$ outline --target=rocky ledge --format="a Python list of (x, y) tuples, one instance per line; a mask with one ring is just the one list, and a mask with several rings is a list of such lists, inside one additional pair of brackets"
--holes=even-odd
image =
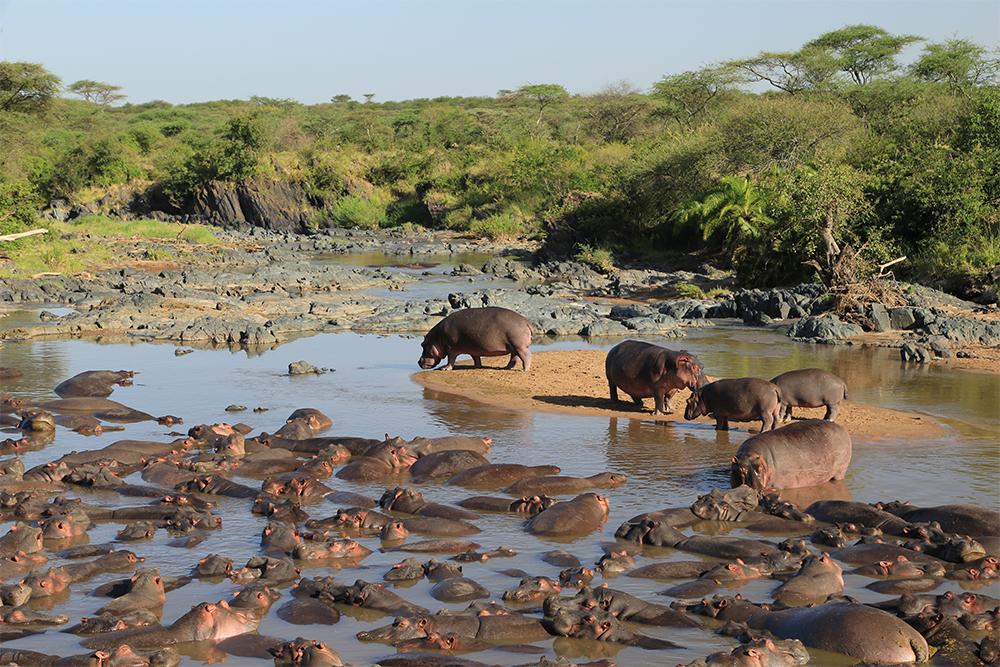
[[(681, 285), (694, 285), (706, 291), (727, 282), (726, 275), (704, 265), (696, 271), (618, 270), (605, 275), (577, 262), (530, 263), (536, 249), (531, 243), (501, 244), (459, 238), (453, 234), (343, 231), (307, 236), (254, 230), (251, 234), (229, 233), (223, 247), (192, 248), (183, 253), (184, 263), (154, 272), (129, 266), (78, 276), (49, 275), (0, 278), (0, 310), (12, 310), (30, 304), (58, 304), (75, 311), (61, 316), (42, 310), (39, 325), (4, 330), (0, 338), (11, 340), (54, 335), (125, 335), (141, 339), (172, 341), (187, 345), (270, 347), (302, 335), (341, 331), (421, 334), (454, 309), (497, 305), (517, 310), (532, 322), (536, 335), (598, 337), (660, 336), (683, 337), (685, 328), (725, 323), (774, 328), (785, 327), (795, 340), (827, 344), (853, 344), (851, 339), (867, 331), (890, 335), (878, 344), (900, 348), (903, 360), (925, 362), (934, 356), (947, 357), (957, 348), (1000, 345), (1000, 321), (974, 316), (987, 309), (926, 288), (899, 285), (908, 305), (890, 307), (879, 303), (857, 306), (847, 322), (827, 311), (830, 299), (819, 284), (767, 290), (736, 290), (711, 299), (676, 298)], [(422, 277), (386, 268), (335, 265), (317, 260), (323, 254), (375, 253), (397, 258), (404, 267), (414, 257), (436, 256), (457, 266), (449, 275), (467, 278), (470, 289), (434, 299), (406, 300), (406, 290)], [(148, 255), (152, 242), (125, 251), (134, 259)], [(481, 265), (456, 263), (456, 257), (492, 256)], [(371, 296), (364, 291), (398, 292), (401, 298)]]

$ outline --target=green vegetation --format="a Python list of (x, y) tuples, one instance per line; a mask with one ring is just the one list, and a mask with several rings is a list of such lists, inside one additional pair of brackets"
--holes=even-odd
[[(893, 267), (896, 277), (983, 275), (1000, 261), (1000, 60), (993, 51), (957, 37), (936, 45), (910, 35), (893, 35), (875, 26), (855, 25), (820, 35), (793, 52), (764, 51), (748, 58), (712, 64), (694, 72), (667, 73), (646, 92), (623, 80), (590, 95), (572, 95), (558, 84), (523, 84), (489, 98), (442, 98), (384, 102), (333, 94), (329, 103), (307, 106), (291, 100), (260, 97), (177, 106), (161, 101), (123, 105), (118, 86), (83, 79), (66, 88), (40, 64), (0, 62), (0, 233), (11, 233), (37, 226), (32, 213), (57, 197), (72, 203), (100, 201), (108, 190), (155, 191), (161, 209), (179, 215), (210, 180), (235, 184), (250, 178), (292, 181), (308, 195), (311, 226), (377, 229), (403, 226), (452, 229), (499, 239), (525, 236), (546, 237), (602, 271), (610, 269), (616, 253), (714, 252), (744, 286), (838, 280), (837, 262), (850, 255), (855, 278), (904, 254), (909, 260)], [(898, 62), (904, 47), (920, 43), (923, 50), (910, 64)], [(747, 86), (764, 82), (772, 90), (752, 94)]]
[[(102, 244), (81, 242), (80, 238), (88, 236), (134, 240), (167, 241), (185, 240), (197, 244), (220, 244), (210, 228), (198, 225), (171, 224), (153, 220), (122, 222), (102, 216), (85, 216), (66, 223), (46, 222), (47, 234), (14, 241), (4, 244), (4, 249), (19, 268), (32, 273), (43, 272), (75, 273), (111, 265), (116, 261), (113, 252)], [(173, 261), (176, 255), (161, 247), (152, 247), (145, 250), (145, 259), (152, 261)]]

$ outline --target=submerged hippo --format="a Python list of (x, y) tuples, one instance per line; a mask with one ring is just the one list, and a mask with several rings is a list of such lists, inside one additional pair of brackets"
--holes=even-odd
[(531, 356), (529, 348), (533, 334), (532, 326), (526, 318), (511, 310), (497, 307), (485, 307), (460, 310), (452, 313), (436, 325), (426, 334), (422, 343), (423, 353), (417, 364), (423, 369), (432, 369), (445, 357), (449, 360), (442, 370), (452, 370), (457, 357), (462, 354), (470, 354), (476, 367), (481, 367), (481, 357), (511, 355), (506, 369), (513, 369), (517, 359), (521, 359), (524, 372), (530, 369)]
[(731, 471), (731, 483), (734, 488), (745, 484), (761, 493), (772, 490), (813, 486), (832, 480), (843, 480), (852, 456), (851, 437), (844, 427), (833, 422), (813, 419), (797, 422), (753, 436), (744, 442), (734, 456)]
[(927, 642), (917, 631), (896, 616), (867, 605), (846, 603), (833, 603), (812, 607), (803, 607), (759, 614), (748, 620), (747, 625), (752, 629), (769, 631), (781, 639), (797, 639), (807, 646), (848, 655), (865, 661), (885, 663), (925, 662), (930, 657)]
[(605, 366), (611, 400), (618, 402), (618, 388), (629, 395), (637, 405), (642, 406), (644, 398), (653, 397), (655, 402), (653, 414), (665, 414), (673, 411), (671, 397), (682, 388), (696, 390), (707, 383), (700, 360), (696, 356), (685, 351), (676, 352), (660, 346), (633, 340), (626, 340), (613, 347), (608, 353)]
[(778, 425), (781, 402), (780, 389), (772, 383), (758, 378), (740, 378), (719, 380), (706, 385), (694, 392), (688, 400), (684, 416), (686, 420), (693, 420), (700, 416), (713, 414), (716, 420), (716, 430), (729, 430), (728, 420), (745, 421), (761, 419), (761, 432), (767, 431)]
[(847, 387), (845, 381), (838, 376), (828, 371), (813, 368), (786, 372), (772, 379), (772, 383), (778, 386), (781, 392), (781, 408), (779, 418), (779, 423), (791, 420), (793, 407), (802, 407), (813, 408), (826, 407), (825, 420), (834, 421), (839, 411), (840, 403), (847, 398)]

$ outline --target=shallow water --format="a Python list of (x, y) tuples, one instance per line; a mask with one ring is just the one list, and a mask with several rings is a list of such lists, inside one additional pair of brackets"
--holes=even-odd
[[(92, 369), (135, 370), (134, 386), (117, 388), (110, 398), (156, 416), (171, 414), (185, 418), (181, 432), (196, 424), (244, 422), (256, 432), (277, 430), (294, 409), (311, 406), (333, 418), (334, 426), (320, 435), (403, 436), (477, 435), (492, 438), (492, 463), (559, 464), (564, 474), (584, 476), (611, 469), (629, 476), (626, 485), (607, 492), (612, 512), (602, 531), (567, 541), (529, 537), (517, 516), (484, 513), (476, 523), (484, 531), (473, 538), (485, 551), (502, 545), (519, 551), (517, 557), (463, 565), (464, 573), (489, 589), (495, 600), (519, 581), (498, 571), (516, 567), (534, 575), (558, 576), (559, 568), (540, 561), (541, 553), (564, 547), (592, 568), (622, 522), (644, 511), (686, 506), (715, 487), (728, 488), (728, 460), (748, 435), (745, 427), (718, 434), (706, 420), (694, 423), (552, 414), (502, 409), (422, 387), (411, 380), (421, 348), (413, 337), (342, 334), (319, 334), (255, 353), (203, 348), (178, 357), (172, 344), (129, 344), (124, 340), (37, 340), (0, 346), (1, 364), (25, 370), (25, 378), (1, 385), (4, 391), (29, 399), (53, 399), (52, 387), (79, 372)], [(896, 350), (793, 343), (776, 331), (723, 326), (689, 330), (687, 339), (660, 343), (698, 353), (711, 376), (768, 378), (793, 368), (822, 367), (846, 378), (852, 400), (945, 419), (947, 427), (943, 436), (907, 439), (855, 437), (853, 462), (838, 493), (863, 502), (902, 499), (919, 506), (967, 502), (999, 509), (1000, 381), (996, 376), (900, 363)], [(213, 497), (224, 526), (194, 546), (178, 547), (162, 530), (150, 541), (124, 544), (168, 577), (186, 576), (202, 557), (215, 553), (231, 557), (238, 568), (260, 552), (260, 533), (267, 521), (250, 512), (251, 501)], [(686, 648), (661, 652), (560, 638), (536, 643), (548, 655), (611, 657), (623, 667), (685, 663), (737, 644), (706, 630), (642, 628), (644, 634), (670, 639)], [(290, 640), (298, 636), (325, 641), (348, 663), (369, 664), (396, 649), (357, 641), (355, 633), (392, 622), (381, 614), (347, 614), (334, 626), (294, 626), (276, 617), (275, 609), (291, 598), (286, 586), (281, 599), (260, 626), (258, 633)], [(60, 429), (51, 445), (22, 457), (29, 468), (73, 450), (98, 449), (120, 439), (171, 441), (170, 429), (149, 421), (125, 425), (125, 431), (89, 437)], [(357, 567), (303, 566), (302, 577), (334, 575), (339, 582), (382, 581), (382, 573), (409, 554), (378, 552), (378, 537), (359, 540), (376, 551)], [(92, 614), (105, 600), (86, 596), (93, 587), (126, 575), (109, 573), (71, 586), (68, 594), (31, 605), (75, 620)], [(168, 624), (199, 602), (224, 599), (240, 588), (230, 582), (197, 580), (168, 594), (163, 618)], [(51, 629), (41, 635), (4, 643), (6, 647), (63, 654), (84, 653), (77, 637)], [(656, 594), (676, 583), (619, 577), (608, 585), (660, 603), (672, 601)], [(426, 499), (447, 504), (482, 492), (433, 483), (417, 486)], [(185, 646), (187, 665), (223, 660), (234, 665), (267, 665), (268, 661), (225, 655)], [(467, 604), (443, 604), (429, 597), (430, 582), (422, 580), (397, 592), (430, 609), (463, 609)], [(536, 340), (534, 351), (584, 348), (609, 349), (617, 340)], [(71, 488), (67, 496), (114, 507), (141, 504), (113, 493)], [(375, 497), (406, 479), (352, 484), (331, 478), (327, 485)], [(537, 656), (495, 650), (466, 656), (490, 664), (512, 665), (534, 661)], [(867, 602), (883, 598), (863, 588), (871, 579), (846, 574), (846, 593)], [(764, 579), (735, 588), (754, 601), (768, 601), (775, 582)], [(663, 559), (690, 560), (692, 555), (648, 547), (638, 559), (638, 567)], [(336, 370), (319, 375), (288, 376), (288, 364), (300, 360)], [(91, 530), (85, 540), (94, 544), (113, 540), (121, 525), (107, 522)], [(303, 503), (314, 519), (332, 515), (338, 507), (321, 499)], [(853, 661), (816, 652), (813, 664), (848, 665)], [(461, 280), (440, 278), (442, 284), (425, 290), (461, 290)], [(50, 567), (61, 564), (55, 543), (47, 545)], [(957, 582), (945, 582), (935, 592), (962, 590)], [(226, 412), (231, 404), (245, 405), (247, 412)], [(696, 530), (720, 530), (719, 524), (701, 524)], [(1000, 585), (981, 590), (1000, 598)], [(763, 537), (779, 542), (785, 535)], [(236, 479), (252, 486), (260, 481)]]

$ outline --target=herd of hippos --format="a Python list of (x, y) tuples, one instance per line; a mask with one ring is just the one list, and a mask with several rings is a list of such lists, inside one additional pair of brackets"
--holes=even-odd
[[(931, 594), (945, 578), (979, 588), (1000, 580), (1000, 513), (968, 504), (931, 507), (821, 499), (802, 509), (780, 498), (779, 491), (843, 479), (851, 458), (851, 436), (834, 421), (847, 389), (839, 377), (818, 369), (791, 371), (769, 381), (747, 378), (708, 382), (697, 356), (630, 339), (609, 350), (605, 368), (612, 400), (623, 390), (637, 403), (654, 398), (654, 415), (672, 411), (671, 397), (683, 387), (691, 390), (684, 417), (714, 416), (717, 429), (728, 429), (728, 420), (761, 420), (761, 432), (745, 441), (733, 457), (730, 490), (707, 493), (690, 506), (644, 513), (623, 523), (614, 534), (618, 541), (592, 569), (564, 550), (547, 551), (541, 560), (564, 568), (558, 578), (525, 575), (498, 603), (475, 580), (463, 576), (459, 563), (511, 555), (503, 548), (484, 552), (465, 538), (478, 532), (477, 512), (513, 514), (533, 536), (573, 538), (598, 530), (609, 515), (609, 500), (590, 489), (620, 485), (624, 476), (605, 472), (586, 478), (558, 476), (559, 467), (489, 463), (489, 439), (459, 436), (415, 440), (317, 436), (333, 421), (313, 408), (297, 409), (275, 433), (252, 436), (244, 425), (200, 425), (172, 442), (121, 440), (100, 449), (74, 452), (27, 471), (18, 455), (48, 442), (40, 434), (61, 427), (99, 434), (103, 422), (157, 419), (107, 399), (116, 385), (131, 384), (129, 371), (87, 371), (55, 387), (59, 399), (33, 405), (0, 391), (0, 425), (23, 433), (0, 443), (0, 521), (15, 524), (0, 540), (0, 634), (3, 644), (71, 621), (37, 609), (69, 586), (111, 571), (135, 572), (91, 592), (109, 599), (92, 616), (63, 630), (81, 636), (81, 654), (55, 655), (0, 646), (0, 665), (158, 666), (179, 664), (178, 644), (205, 641), (224, 653), (310, 667), (343, 664), (322, 636), (346, 605), (377, 610), (394, 618), (390, 624), (357, 635), (358, 641), (390, 644), (399, 650), (376, 664), (420, 667), (484, 665), (457, 653), (513, 648), (559, 636), (623, 644), (653, 651), (679, 648), (676, 643), (642, 634), (640, 626), (711, 628), (739, 640), (738, 648), (696, 659), (689, 664), (770, 667), (808, 664), (807, 647), (842, 654), (864, 664), (1000, 665), (1000, 600), (978, 592)], [(223, 520), (212, 513), (217, 497), (245, 499), (268, 523), (261, 536), (261, 552), (242, 567), (215, 553), (193, 563), (189, 577), (167, 578), (121, 545), (149, 538), (160, 529), (180, 535), (219, 529)], [(515, 312), (500, 308), (457, 310), (433, 327), (423, 340), (419, 367), (429, 369), (465, 353), (481, 366), (481, 357), (511, 355), (507, 368), (530, 368), (531, 324)], [(377, 537), (383, 550), (411, 554), (383, 574), (384, 583), (300, 577), (297, 560), (354, 565), (373, 552), (356, 539)], [(327, 486), (331, 477), (347, 481), (439, 481), (464, 488), (501, 491), (508, 497), (476, 495), (451, 505), (429, 502), (411, 486), (388, 487), (378, 500)], [(230, 601), (202, 602), (172, 622), (161, 618), (167, 593), (199, 577), (231, 580), (242, 587)], [(597, 574), (684, 581), (663, 593), (676, 600), (665, 606), (592, 581)], [(735, 522), (764, 531), (799, 533), (777, 544), (727, 535), (685, 534), (684, 529), (705, 521)], [(282, 640), (255, 633), (284, 588), (292, 597), (274, 612), (284, 621), (308, 627), (318, 639)], [(430, 597), (447, 603), (472, 601), (467, 610), (433, 612), (392, 591), (393, 584), (425, 578), (434, 582)], [(65, 565), (45, 568), (54, 547), (99, 523), (124, 523), (114, 543), (70, 547), (56, 552)], [(725, 581), (775, 579), (772, 601), (762, 604), (714, 593)], [(845, 596), (841, 563), (875, 580), (867, 588), (889, 597), (874, 605)], [(136, 500), (104, 507), (65, 497), (75, 485)], [(695, 560), (666, 560), (635, 567), (644, 544), (694, 555)], [(310, 519), (299, 501), (321, 497), (342, 508), (327, 518)], [(827, 407), (824, 419), (791, 420), (792, 407)], [(259, 489), (230, 479), (262, 479)], [(572, 664), (543, 658), (532, 666)], [(182, 420), (166, 415), (159, 422), (171, 426)], [(559, 502), (547, 495), (576, 494)], [(0, 368), (0, 378), (20, 373)]]

